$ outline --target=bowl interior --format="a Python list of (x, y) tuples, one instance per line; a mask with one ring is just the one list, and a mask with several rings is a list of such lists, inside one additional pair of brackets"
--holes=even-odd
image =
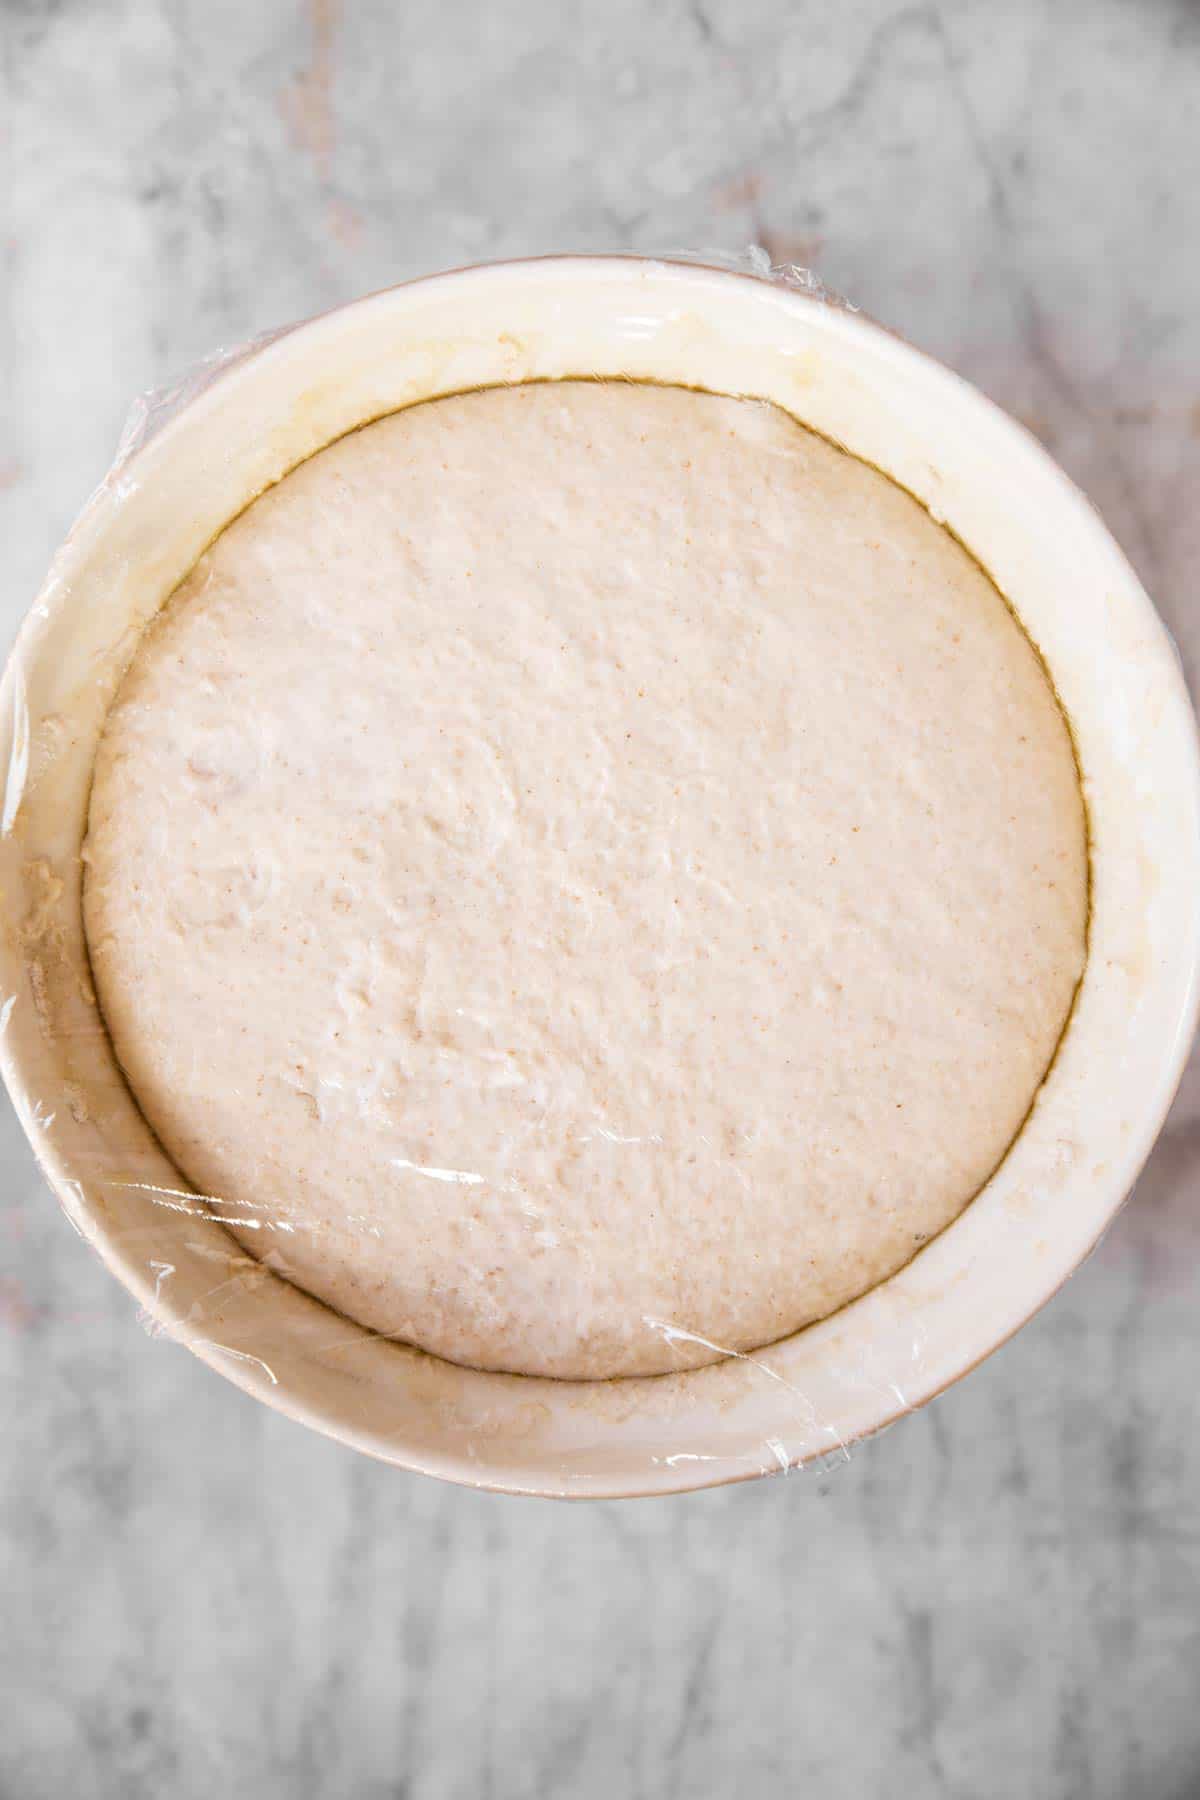
[[(563, 1495), (668, 1491), (735, 1479), (830, 1454), (928, 1398), (1002, 1342), (1054, 1291), (1092, 1246), (1128, 1190), (1162, 1122), (1195, 1020), (1200, 801), (1194, 721), (1172, 646), (1136, 579), (1098, 517), (1032, 438), (956, 377), (861, 317), (780, 283), (701, 267), (630, 259), (563, 258), (463, 271), (394, 289), (299, 327), (222, 372), (106, 483), (80, 519), (21, 633), (0, 694), (0, 757), (7, 772), (0, 835), (0, 970), (4, 1071), (34, 1147), (69, 1216), (154, 1320), (243, 1387), (292, 1415), (384, 1459), (488, 1487)], [(668, 381), (771, 400), (893, 476), (949, 525), (991, 573), (1046, 660), (1074, 732), (1090, 819), (1092, 902), (1088, 964), (1068, 1032), (1021, 1137), (980, 1197), (898, 1275), (830, 1319), (768, 1349), (691, 1373), (595, 1384), (478, 1374), (378, 1338), (305, 1296), (246, 1254), (205, 1209), (157, 1146), (121, 1079), (92, 996), (80, 915), (80, 855), (94, 751), (110, 700), (142, 629), (223, 525), (291, 467), (349, 429), (413, 402), (478, 386), (575, 374)]]

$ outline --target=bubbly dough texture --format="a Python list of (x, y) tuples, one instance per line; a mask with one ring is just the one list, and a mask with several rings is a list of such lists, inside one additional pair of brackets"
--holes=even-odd
[(1086, 832), (1068, 731), (1039, 661), (990, 581), (901, 489), (767, 405), (651, 386), (569, 382), (473, 393), (400, 412), (339, 441), (287, 476), (224, 532), (144, 636), (114, 704), (98, 758), (86, 847), (85, 919), (98, 990), (117, 1053), (144, 1113), (179, 1168), (253, 1253), (363, 1325), (480, 1368), (582, 1379), (664, 1371), (765, 1344), (827, 1314), (895, 1271), (962, 1209), (1002, 1160), (1052, 1059), (1084, 961)]

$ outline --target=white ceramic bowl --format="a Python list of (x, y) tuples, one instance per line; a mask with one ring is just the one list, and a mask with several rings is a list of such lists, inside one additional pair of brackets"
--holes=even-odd
[[(403, 1466), (506, 1491), (577, 1496), (664, 1492), (724, 1482), (833, 1453), (931, 1397), (997, 1347), (1049, 1297), (1092, 1248), (1130, 1188), (1163, 1121), (1191, 1039), (1197, 1000), (1200, 786), (1194, 719), (1171, 643), (1133, 572), (1096, 514), (1034, 439), (958, 378), (864, 318), (783, 283), (692, 265), (633, 259), (558, 258), (470, 269), (406, 285), (332, 312), (265, 345), (210, 383), (106, 485), (79, 521), (22, 631), (0, 693), (0, 767), (8, 770), (0, 834), (0, 964), (4, 1073), (39, 1160), (70, 1217), (152, 1319), (251, 1394), (346, 1443)], [(645, 378), (770, 399), (893, 476), (948, 524), (991, 572), (1045, 658), (1074, 729), (1091, 829), (1091, 919), (1088, 964), (1065, 1040), (1019, 1140), (978, 1199), (898, 1275), (831, 1318), (759, 1353), (686, 1374), (591, 1384), (479, 1374), (377, 1338), (302, 1294), (247, 1256), (195, 1198), (156, 1144), (124, 1085), (91, 995), (80, 915), (80, 852), (95, 746), (112, 693), (141, 630), (220, 529), (266, 486), (343, 432), (412, 402), (481, 385), (583, 374)]]

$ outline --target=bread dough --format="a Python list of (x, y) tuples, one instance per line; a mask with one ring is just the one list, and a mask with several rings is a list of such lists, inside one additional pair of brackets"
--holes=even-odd
[(1053, 1056), (1083, 966), (1087, 904), (1085, 824), (1069, 733), (1039, 660), (993, 585), (957, 543), (896, 485), (766, 404), (643, 385), (573, 381), (483, 391), (413, 407), (344, 437), (294, 471), (225, 530), (142, 638), (111, 712), (97, 761), (86, 854), (85, 923), (104, 1016), (136, 1099), (175, 1163), (253, 1253), (361, 1324), (478, 1368), (583, 1379), (663, 1371), (758, 1347), (829, 1313), (895, 1271), (964, 1207), (1005, 1156)]

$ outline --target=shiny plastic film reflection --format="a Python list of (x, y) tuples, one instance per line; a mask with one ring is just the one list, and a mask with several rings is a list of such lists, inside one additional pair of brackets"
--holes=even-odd
[[(1193, 717), (1166, 632), (1101, 521), (1036, 443), (966, 384), (848, 306), (805, 270), (775, 269), (755, 250), (742, 257), (559, 257), (464, 270), (404, 285), (210, 358), (178, 383), (135, 404), (110, 473), (83, 509), (18, 637), (0, 694), (0, 1054), (22, 1125), (69, 1221), (131, 1293), (147, 1330), (183, 1345), (265, 1404), (381, 1460), (482, 1488), (567, 1497), (664, 1494), (767, 1474), (839, 1467), (855, 1443), (924, 1403), (988, 1354), (1045, 1302), (1094, 1245), (1134, 1181), (1176, 1086), (1195, 1020), (1200, 798)], [(163, 1149), (124, 1079), (98, 1001), (82, 918), (83, 850), (98, 745), (115, 695), (145, 630), (227, 526), (300, 463), (360, 427), (427, 400), (496, 386), (574, 379), (645, 382), (768, 401), (894, 480), (948, 527), (990, 574), (1043, 657), (1074, 734), (1091, 830), (1090, 951), (1068, 1027), (1019, 1137), (972, 1203), (895, 1274), (829, 1316), (763, 1348), (732, 1346), (691, 1318), (646, 1311), (640, 1322), (667, 1359), (667, 1373), (589, 1380), (493, 1372), (453, 1362), (356, 1323), (288, 1280), (289, 1247), (313, 1226), (305, 1209), (275, 1192), (250, 1198), (197, 1191)], [(451, 1145), (397, 1159), (447, 1193), (468, 1194), (485, 1176)], [(367, 1239), (376, 1225), (366, 1213), (346, 1222)]]

